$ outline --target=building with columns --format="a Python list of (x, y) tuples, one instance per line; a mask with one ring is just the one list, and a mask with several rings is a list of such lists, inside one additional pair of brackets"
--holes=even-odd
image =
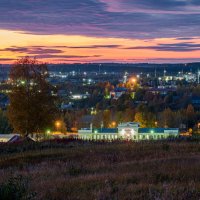
[(126, 140), (133, 140), (137, 141), (144, 140), (161, 140), (169, 138), (175, 138), (179, 136), (179, 129), (175, 128), (140, 128), (140, 127), (139, 123), (133, 122), (129, 122), (127, 123), (123, 123), (119, 124), (117, 128), (101, 128), (97, 129), (92, 127), (92, 125), (91, 124), (90, 128), (85, 128), (78, 131), (78, 135), (80, 139), (87, 140), (115, 140), (119, 139)]

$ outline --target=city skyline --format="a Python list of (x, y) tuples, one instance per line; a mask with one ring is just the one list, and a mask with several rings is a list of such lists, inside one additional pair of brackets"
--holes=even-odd
[(200, 28), (200, 2), (196, 0), (164, 0), (160, 2), (153, 0), (129, 0), (125, 1), (119, 0), (86, 0), (82, 1), (62, 0), (57, 1), (53, 0), (42, 1), (42, 0), (31, 1), (21, 0), (19, 4), (11, 0), (1, 0), (0, 5), (0, 63), (13, 63), (15, 60), (25, 56), (35, 57), (44, 62), (53, 63), (73, 63), (96, 62), (102, 63), (107, 62), (121, 62), (125, 63), (146, 62), (162, 63), (193, 62), (200, 61), (199, 55), (200, 51), (200, 38), (199, 34)]

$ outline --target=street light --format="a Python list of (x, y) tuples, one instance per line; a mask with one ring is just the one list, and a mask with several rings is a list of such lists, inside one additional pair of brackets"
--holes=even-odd
[(60, 127), (61, 126), (61, 122), (60, 121), (56, 121), (55, 124), (57, 130), (57, 132)]
[(134, 85), (137, 81), (136, 78), (132, 78), (131, 81)]
[(112, 124), (111, 124), (114, 129), (116, 126), (116, 122), (114, 121), (113, 120)]

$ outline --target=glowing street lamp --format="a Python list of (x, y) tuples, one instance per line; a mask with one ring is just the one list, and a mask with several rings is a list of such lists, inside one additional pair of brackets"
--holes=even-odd
[(46, 131), (46, 135), (47, 133), (49, 135), (51, 132), (50, 128), (49, 130), (48, 128)]
[(25, 85), (26, 82), (23, 80), (21, 80), (21, 85)]
[(116, 126), (116, 122), (114, 120), (111, 124), (111, 125), (114, 129)]
[(60, 121), (56, 121), (55, 124), (55, 126), (58, 132), (59, 127), (60, 129), (61, 123)]
[(132, 78), (131, 81), (134, 85), (137, 81), (136, 78)]

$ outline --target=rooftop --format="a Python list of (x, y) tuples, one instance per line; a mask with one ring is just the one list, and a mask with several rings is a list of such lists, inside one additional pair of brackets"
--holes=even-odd
[(139, 128), (138, 131), (138, 133), (142, 133), (140, 134), (145, 133), (143, 134), (148, 133), (164, 133), (166, 131), (170, 131), (168, 132), (173, 131), (177, 131), (180, 129), (176, 128)]

